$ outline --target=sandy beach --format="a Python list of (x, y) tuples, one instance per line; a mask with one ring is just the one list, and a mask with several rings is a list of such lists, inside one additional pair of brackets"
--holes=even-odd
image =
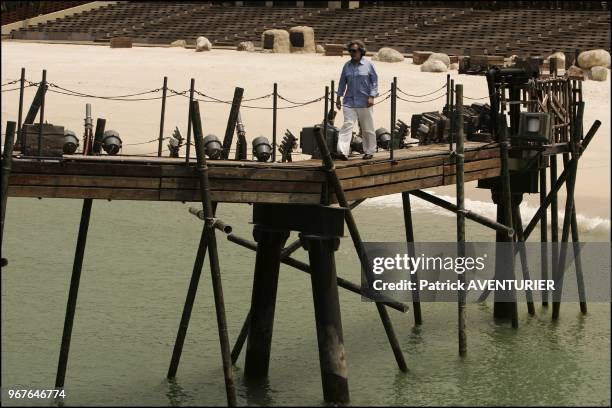
[[(111, 49), (107, 46), (27, 43), (2, 41), (2, 84), (18, 79), (21, 67), (25, 67), (27, 80), (40, 81), (42, 69), (47, 69), (47, 81), (86, 94), (105, 96), (131, 94), (162, 87), (164, 75), (168, 77), (168, 87), (178, 91), (188, 90), (190, 78), (195, 78), (196, 89), (207, 95), (224, 100), (231, 100), (235, 86), (245, 88), (244, 99), (251, 99), (271, 93), (275, 81), (280, 95), (292, 101), (308, 101), (323, 96), (325, 86), (338, 79), (341, 67), (347, 57), (326, 57), (322, 55), (248, 53), (224, 50), (196, 53), (193, 49), (140, 47), (129, 49)], [(161, 100), (130, 102), (70, 96), (48, 92), (45, 109), (45, 118), (48, 122), (74, 130), (78, 136), (82, 134), (85, 103), (91, 103), (94, 118), (102, 117), (107, 120), (106, 128), (119, 131), (124, 144), (123, 154), (153, 154), (157, 149), (157, 143), (143, 143), (158, 137)], [(584, 81), (585, 132), (597, 118), (602, 122), (601, 128), (581, 160), (576, 191), (578, 212), (586, 217), (603, 219), (609, 224), (610, 210), (610, 74), (606, 82)], [(381, 94), (388, 90), (393, 77), (397, 75), (399, 88), (409, 94), (422, 95), (443, 87), (446, 73), (421, 73), (418, 67), (408, 59), (400, 63), (375, 62), (379, 77), (379, 90)], [(278, 136), (280, 141), (286, 128), (298, 135), (301, 128), (320, 122), (323, 114), (323, 101), (299, 107), (278, 110)], [(241, 112), (248, 139), (262, 135), (272, 138), (272, 109), (245, 108)], [(223, 103), (200, 103), (204, 132), (223, 136), (230, 106)], [(166, 109), (165, 136), (169, 136), (176, 125), (186, 135), (188, 100), (180, 95), (168, 99)], [(462, 75), (450, 70), (451, 78), (464, 85), (464, 95), (473, 99), (487, 95), (485, 77)], [(442, 99), (420, 103), (398, 101), (398, 118), (409, 123), (412, 114), (443, 109)], [(7, 120), (16, 120), (19, 92), (3, 92), (1, 117), (3, 129)], [(390, 128), (389, 99), (375, 106), (375, 126)], [(475, 183), (469, 183), (466, 196), (473, 200), (490, 201), (488, 190), (475, 189)], [(272, 97), (246, 102), (242, 105), (271, 108)], [(35, 92), (35, 87), (26, 89), (24, 104), (26, 112)], [(435, 190), (438, 194), (454, 195), (454, 185)], [(426, 101), (440, 95), (442, 90), (429, 97), (413, 98), (401, 95), (405, 98)], [(534, 207), (537, 202), (537, 194), (526, 198)], [(279, 108), (296, 106), (279, 99)], [(342, 124), (342, 113), (336, 117), (336, 125)], [(157, 92), (142, 97), (161, 96)]]

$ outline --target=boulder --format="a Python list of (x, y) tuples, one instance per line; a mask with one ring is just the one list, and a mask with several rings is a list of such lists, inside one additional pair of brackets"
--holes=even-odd
[(285, 30), (277, 29), (270, 29), (262, 32), (262, 38), (263, 50), (268, 52), (279, 53), (290, 53), (290, 39), (289, 32)]
[(316, 46), (316, 52), (319, 53), (325, 53), (325, 49), (322, 45), (318, 44)]
[(198, 52), (205, 51), (209, 51), (213, 48), (211, 42), (205, 37), (201, 36), (196, 39), (196, 46), (195, 51)]
[(420, 70), (423, 72), (446, 72), (448, 69), (446, 65), (441, 61), (437, 60), (427, 60), (426, 62), (421, 65)]
[(383, 47), (374, 55), (372, 59), (377, 61), (388, 62), (400, 62), (404, 60), (404, 56), (398, 51), (394, 49), (386, 47)]
[(253, 43), (254, 42), (248, 41), (242, 41), (244, 42), (240, 42), (237, 47), (237, 51), (242, 51), (253, 52), (255, 51), (255, 47)]
[(510, 57), (506, 58), (504, 58), (504, 62), (503, 67), (513, 67), (519, 59), (520, 58), (516, 55), (511, 55)]
[(170, 47), (181, 47), (185, 48), (186, 46), (187, 45), (185, 40), (176, 40), (171, 43), (170, 42)]
[(585, 69), (589, 69), (598, 66), (610, 68), (610, 64), (611, 60), (610, 53), (605, 50), (601, 49), (597, 49), (595, 50), (585, 51), (579, 54), (578, 59), (578, 64), (581, 68)]
[(315, 43), (314, 32), (313, 28), (308, 26), (297, 26), (289, 29), (290, 45), (290, 51), (293, 53), (315, 53), (316, 51)]
[(550, 65), (550, 59), (552, 58), (556, 58), (557, 60), (557, 69), (565, 69), (566, 63), (566, 57), (564, 53), (562, 52), (555, 52), (548, 57), (547, 59), (548, 60)]
[(441, 53), (433, 53), (427, 58), (426, 62), (430, 60), (436, 60), (441, 62), (445, 64), (447, 68), (449, 67), (450, 63), (450, 58), (447, 54)]
[(608, 70), (606, 67), (600, 66), (595, 66), (590, 69), (590, 73), (589, 78), (595, 81), (605, 81), (607, 80)]

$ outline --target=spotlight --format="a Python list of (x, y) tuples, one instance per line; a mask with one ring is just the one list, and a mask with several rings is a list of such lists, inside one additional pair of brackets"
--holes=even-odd
[(76, 136), (75, 132), (67, 129), (64, 131), (63, 146), (63, 154), (74, 154), (79, 146), (79, 140)]
[(213, 160), (220, 159), (222, 151), (222, 146), (218, 138), (213, 134), (209, 134), (203, 138), (203, 142), (205, 153), (209, 158)]
[(391, 138), (391, 136), (388, 130), (384, 128), (380, 128), (375, 131), (377, 146), (380, 148), (385, 149), (389, 149)]
[(550, 114), (543, 112), (520, 112), (519, 127), (518, 137), (522, 140), (539, 142), (544, 143), (552, 143), (550, 121), (551, 123), (551, 118)]
[(264, 162), (268, 161), (270, 159), (272, 152), (272, 148), (267, 138), (263, 136), (259, 136), (252, 141), (253, 151), (253, 156), (257, 158), (257, 161)]
[(122, 146), (122, 142), (117, 131), (112, 130), (108, 130), (103, 133), (102, 142), (102, 147), (108, 155), (115, 155), (121, 150)]
[(359, 152), (360, 153), (364, 153), (363, 146), (363, 141), (361, 136), (357, 134), (353, 133), (352, 138), (350, 143), (350, 147), (351, 151)]

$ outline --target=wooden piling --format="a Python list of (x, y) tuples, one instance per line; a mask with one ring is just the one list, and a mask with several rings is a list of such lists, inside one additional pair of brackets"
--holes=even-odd
[(289, 235), (289, 231), (271, 229), (256, 225), (253, 232), (257, 245), (250, 313), (244, 374), (246, 378), (253, 380), (261, 380), (267, 378), (268, 374), (277, 290), (280, 265), (280, 253)]
[[(544, 211), (540, 223), (540, 234), (541, 248), (540, 252), (541, 262), (541, 280), (548, 280), (548, 232), (547, 211)], [(539, 204), (542, 208), (546, 199), (547, 192), (546, 191), (546, 167), (541, 167), (539, 170), (539, 189), (540, 187), (539, 196), (540, 200)], [(548, 292), (546, 289), (541, 292), (542, 300), (542, 307), (548, 307)]]
[(25, 68), (21, 67), (20, 84), (20, 89), (18, 111), (17, 134), (17, 138), (16, 143), (23, 155), (25, 147), (22, 138), (22, 124), (23, 106), (23, 102), (25, 83)]
[[(512, 203), (510, 182), (509, 159), (509, 152), (510, 144), (507, 134), (507, 126), (498, 120), (500, 132), (499, 136), (501, 165), (501, 189), (493, 193), (494, 199), (497, 205), (498, 215), (498, 221), (509, 226), (513, 226), (512, 217)], [(515, 298), (512, 302), (506, 302), (494, 302), (494, 317), (500, 319), (511, 320), (513, 328), (518, 328), (518, 312)], [(513, 275), (514, 255), (513, 247), (508, 248), (498, 248), (496, 259), (496, 273), (502, 269), (512, 271), (510, 277), (504, 277), (504, 279), (512, 279)], [(513, 239), (498, 233), (496, 239), (499, 242), (507, 242), (512, 243)], [(501, 255), (502, 251), (504, 253), (508, 252), (505, 261)], [(506, 265), (506, 262), (510, 262), (511, 266)], [(493, 112), (491, 114), (498, 114)]]
[(83, 204), (80, 223), (70, 285), (62, 337), (58, 366), (55, 384), (55, 388), (63, 388), (65, 383), (65, 379), (75, 312), (83, 261), (93, 200), (90, 198), (85, 198)]
[[(414, 234), (410, 198), (410, 192), (402, 192), (402, 198), (404, 221), (407, 246), (409, 256), (413, 257), (415, 256), (414, 241)], [(420, 300), (420, 296), (418, 288), (418, 272), (415, 271), (415, 273), (411, 273), (410, 278), (417, 290), (412, 291), (413, 307), (413, 312), (415, 323), (415, 325), (422, 325), (422, 316)]]
[[(206, 162), (199, 105), (197, 101), (192, 101), (192, 117), (197, 164), (196, 169), (199, 177), (201, 198), (202, 205), (206, 218), (204, 226), (208, 243), (209, 258), (217, 322), (222, 359), (228, 405), (233, 406), (237, 405), (236, 394), (231, 366), (231, 360), (224, 301), (214, 225), (214, 210), (210, 195), (210, 185), (208, 175), (208, 168)], [(201, 246), (205, 243), (200, 242)]]
[(8, 191), (9, 177), (11, 172), (13, 151), (15, 143), (15, 127), (16, 125), (14, 121), (8, 121), (6, 127), (6, 131), (4, 143), (4, 148), (2, 158), (2, 174), (1, 197), (1, 214), (0, 237), (0, 248), (3, 242), (3, 235), (8, 195)]
[(222, 146), (223, 146), (222, 159), (227, 159), (229, 156), (234, 134), (236, 128), (236, 124), (240, 110), (244, 89), (239, 87), (235, 87), (232, 103), (228, 119), (225, 133)]
[[(557, 190), (552, 187), (556, 185), (558, 179), (557, 176), (557, 159), (555, 154), (550, 157), (550, 166), (549, 173), (551, 189), (550, 208), (550, 229), (551, 251), (551, 276), (555, 279), (557, 272), (558, 261), (559, 257), (558, 234), (558, 201)], [(564, 171), (567, 178), (568, 172)]]
[(167, 94), (167, 80), (168, 80), (167, 76), (164, 76), (162, 91), (162, 99), (160, 119), (160, 125), (158, 143), (158, 157), (161, 157), (163, 140), (164, 127), (165, 117), (165, 110)]
[[(520, 199), (520, 200), (517, 204), (513, 205), (513, 218), (516, 234), (518, 251), (519, 251), (523, 280), (527, 281), (531, 280), (528, 266), (524, 235), (523, 232), (521, 212), (519, 204), (522, 199), (522, 193)], [(527, 308), (530, 315), (535, 315), (535, 310), (532, 291), (530, 289), (526, 289)]]
[(278, 106), (277, 108), (278, 94), (278, 86), (276, 81), (273, 86), (273, 107), (272, 111), (273, 115), (272, 126), (272, 154), (271, 161), (274, 162), (276, 161), (277, 137), (277, 114)]
[(343, 339), (340, 309), (337, 285), (334, 253), (339, 247), (339, 237), (325, 237), (313, 235), (300, 234), (304, 247), (308, 250), (310, 267), (312, 268), (311, 279), (316, 325), (322, 386), (323, 386), (324, 401), (334, 403), (349, 403), (348, 374)]
[[(369, 264), (361, 238), (343, 189), (335, 170), (335, 166), (332, 159), (328, 148), (323, 136), (320, 132), (315, 132), (316, 140), (320, 151), (322, 155), (323, 167), (327, 172), (329, 180), (332, 185), (340, 206), (346, 209), (345, 214), (345, 220), (362, 267), (369, 283), (373, 281)], [(401, 371), (406, 371), (408, 370), (400, 347), (394, 332), (393, 327), (385, 307), (380, 303), (376, 301), (376, 306), (397, 363)], [(325, 100), (327, 104), (328, 92), (328, 88), (326, 87)], [(327, 121), (324, 117), (324, 122), (326, 125)]]
[[(464, 194), (464, 142), (463, 119), (463, 84), (457, 84), (456, 89), (457, 133), (455, 157), (456, 177), (457, 213), (457, 256), (463, 258), (465, 255), (465, 228), (464, 203), (465, 199)], [(464, 356), (467, 351), (467, 338), (465, 330), (466, 320), (466, 292), (463, 290), (458, 290), (458, 341), (459, 355)], [(465, 285), (465, 274), (463, 273), (458, 275), (459, 281)]]
[[(40, 110), (39, 120), (38, 147), (37, 151), (39, 156), (42, 156), (42, 138), (43, 132), (44, 116), (45, 100), (46, 92), (43, 92), (41, 101)], [(46, 77), (46, 69), (43, 69), (42, 74), (42, 78), (40, 86), (46, 88), (47, 84)]]
[(185, 160), (186, 164), (189, 164), (190, 158), (191, 137), (192, 127), (192, 108), (194, 99), (195, 79), (191, 77), (190, 86), (188, 114), (188, 118), (186, 144), (186, 153)]
[(391, 162), (395, 161), (394, 160), (394, 144), (395, 138), (394, 136), (395, 132), (394, 132), (396, 120), (396, 97), (397, 77), (394, 77), (391, 86), (391, 92), (390, 115), (390, 126), (389, 130), (390, 132), (390, 136), (389, 157)]

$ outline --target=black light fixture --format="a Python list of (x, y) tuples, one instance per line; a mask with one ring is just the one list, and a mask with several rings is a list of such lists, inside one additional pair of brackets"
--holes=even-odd
[(205, 153), (209, 158), (213, 160), (220, 159), (222, 151), (222, 146), (217, 136), (213, 134), (209, 134), (203, 138), (203, 142)]
[(64, 131), (63, 146), (63, 154), (75, 154), (79, 145), (79, 140), (76, 136), (75, 132), (67, 129)]
[(113, 130), (108, 130), (103, 133), (102, 142), (102, 147), (108, 155), (116, 155), (121, 150), (122, 146), (122, 142), (117, 131)]
[(265, 162), (269, 160), (271, 156), (272, 152), (272, 148), (267, 138), (263, 136), (260, 136), (255, 138), (252, 142), (252, 152), (254, 157), (260, 162)]
[(551, 124), (551, 114), (544, 112), (520, 112), (518, 138), (521, 140), (545, 143), (552, 143)]
[(386, 129), (384, 128), (380, 128), (375, 131), (376, 137), (376, 141), (378, 149), (379, 148), (385, 149), (389, 149), (390, 146), (391, 136), (390, 132)]
[(361, 136), (353, 132), (353, 133), (350, 144), (350, 150), (353, 151), (360, 153), (364, 153), (363, 144), (363, 140)]

